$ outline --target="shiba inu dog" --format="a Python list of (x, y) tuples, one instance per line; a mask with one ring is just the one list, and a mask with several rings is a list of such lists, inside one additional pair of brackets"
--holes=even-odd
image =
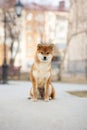
[(51, 67), (51, 63), (53, 56), (53, 51), (54, 45), (52, 44), (38, 44), (37, 47), (37, 49), (35, 57), (35, 61), (31, 68), (30, 75), (30, 79), (32, 83), (32, 87), (30, 91), (31, 100), (32, 98), (35, 101), (40, 98), (42, 98), (46, 101), (49, 101), (49, 99), (54, 99), (55, 97), (55, 90), (52, 84), (51, 83), (51, 71), (52, 71)]

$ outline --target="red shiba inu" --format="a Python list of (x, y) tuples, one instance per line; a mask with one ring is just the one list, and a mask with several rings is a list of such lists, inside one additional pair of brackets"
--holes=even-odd
[(55, 90), (52, 84), (51, 83), (51, 70), (52, 72), (51, 65), (51, 61), (53, 57), (53, 51), (54, 45), (52, 44), (38, 44), (37, 47), (37, 49), (35, 57), (35, 61), (33, 65), (32, 66), (30, 74), (30, 78), (32, 83), (32, 87), (30, 91), (31, 100), (32, 98), (35, 101), (40, 98), (44, 98), (45, 101), (50, 101), (48, 100), (52, 98), (53, 100), (55, 97)]

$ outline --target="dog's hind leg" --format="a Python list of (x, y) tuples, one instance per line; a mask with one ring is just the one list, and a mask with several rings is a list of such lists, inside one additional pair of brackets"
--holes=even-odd
[[(33, 93), (34, 95), (33, 91), (33, 87), (31, 87), (30, 92), (29, 96), (30, 94), (29, 99), (33, 99)], [(37, 88), (37, 98), (40, 99), (41, 99), (41, 96), (39, 90)]]
[(52, 84), (50, 84), (49, 90), (50, 88), (50, 92), (49, 95), (50, 93), (49, 98), (51, 99), (55, 99), (55, 90)]
[(55, 90), (53, 86), (52, 85), (52, 89), (51, 98), (54, 99), (55, 99)]
[(32, 87), (30, 90), (28, 99), (32, 99), (33, 98), (33, 94)]

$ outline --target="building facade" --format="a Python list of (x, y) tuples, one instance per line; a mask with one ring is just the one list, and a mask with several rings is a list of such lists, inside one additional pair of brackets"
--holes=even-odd
[(87, 76), (87, 9), (86, 11), (87, 6), (87, 2), (85, 0), (81, 1), (83, 0), (70, 0), (71, 4), (70, 13), (70, 23), (69, 34), (71, 38), (69, 45), (68, 54), (68, 71), (75, 74), (86, 74)]
[[(68, 22), (67, 18), (68, 16), (68, 12), (65, 8), (65, 6), (64, 2), (61, 2), (59, 6), (60, 7), (52, 8), (52, 10), (45, 9), (43, 8), (45, 10), (41, 10), (42, 7), (36, 10), (28, 8), (24, 10), (21, 18), (17, 19), (17, 24), (19, 24), (20, 30), (21, 32), (19, 42), (20, 46), (19, 51), (16, 58), (15, 62), (15, 66), (23, 65), (22, 66), (22, 71), (26, 71), (26, 73), (29, 69), (34, 60), (34, 56), (36, 51), (37, 44), (40, 43), (52, 43), (56, 44), (56, 49), (58, 48), (58, 54), (59, 52), (60, 51), (62, 55), (66, 46), (67, 36), (67, 30)], [(16, 44), (15, 42), (14, 51), (16, 50)], [(55, 56), (59, 55), (56, 53), (55, 52)], [(39, 5), (36, 6), (34, 3), (35, 8)], [(10, 55), (10, 53), (8, 57), (9, 59)], [(48, 7), (49, 9), (52, 7)]]

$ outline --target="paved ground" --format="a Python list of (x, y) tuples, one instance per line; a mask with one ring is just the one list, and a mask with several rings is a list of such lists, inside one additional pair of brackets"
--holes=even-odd
[(81, 98), (71, 95), (68, 94), (67, 91), (76, 90), (87, 90), (87, 85), (70, 84), (54, 83), (53, 83), (55, 87), (57, 95), (56, 99), (49, 102), (47, 102), (40, 100), (36, 102), (32, 102), (32, 101), (27, 99), (29, 90), (31, 85), (31, 83), (29, 82), (24, 82), (26, 81), (22, 82), (11, 82), (7, 85), (1, 85), (0, 83), (0, 130), (87, 130), (87, 98)]

